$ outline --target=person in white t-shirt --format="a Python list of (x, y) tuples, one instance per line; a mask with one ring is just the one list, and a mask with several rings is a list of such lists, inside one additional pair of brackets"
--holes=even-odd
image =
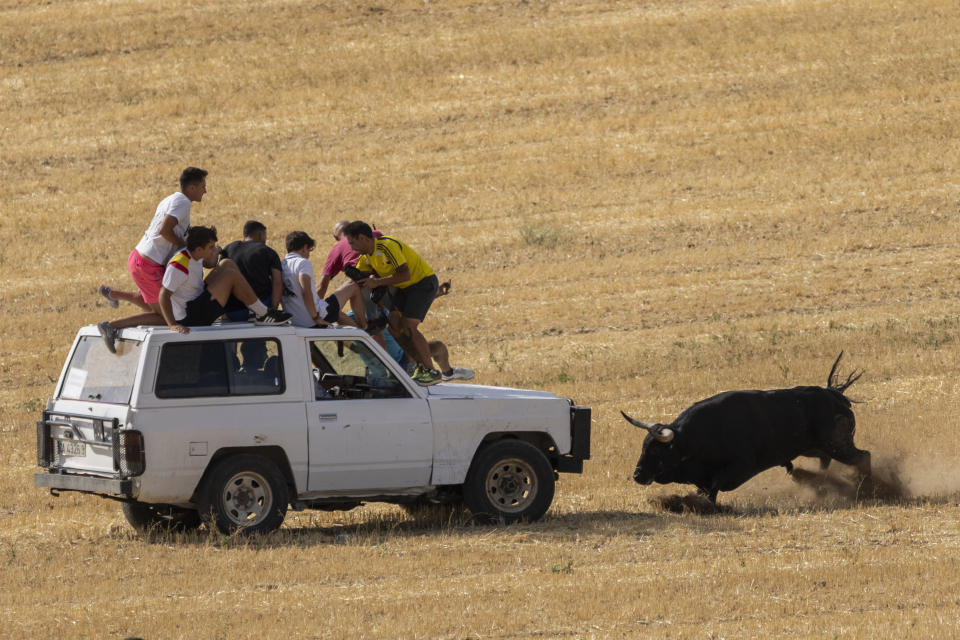
[[(351, 281), (346, 283), (325, 299), (320, 300), (314, 281), (314, 269), (309, 257), (315, 246), (315, 241), (304, 231), (294, 231), (287, 235), (286, 240), (287, 253), (282, 262), (282, 275), (284, 287), (284, 294), (282, 300), (283, 309), (292, 315), (291, 321), (293, 325), (304, 327), (325, 326), (334, 322), (345, 325), (366, 327), (366, 320), (363, 314), (364, 305), (359, 287)], [(355, 321), (342, 311), (347, 301), (355, 312), (359, 309), (361, 314)]]
[[(193, 226), (187, 231), (185, 248), (176, 253), (166, 266), (158, 299), (163, 321), (171, 330), (186, 334), (191, 326), (206, 326), (212, 324), (224, 313), (224, 305), (232, 295), (243, 303), (256, 314), (255, 324), (284, 324), (289, 322), (290, 314), (267, 308), (258, 298), (233, 261), (225, 258), (203, 278), (204, 264), (214, 260), (218, 253), (216, 229), (212, 227)], [(98, 328), (109, 350), (116, 353), (115, 341), (121, 327), (132, 326), (125, 321), (100, 322)]]
[(111, 307), (116, 308), (120, 299), (139, 306), (144, 312), (160, 315), (159, 294), (162, 278), (167, 264), (174, 254), (185, 246), (186, 234), (190, 224), (190, 211), (193, 202), (200, 202), (206, 191), (206, 181), (207, 171), (194, 167), (187, 167), (180, 176), (180, 190), (161, 201), (148, 228), (128, 258), (128, 270), (138, 288), (137, 292), (119, 291), (105, 285), (100, 286), (99, 293), (106, 298)]

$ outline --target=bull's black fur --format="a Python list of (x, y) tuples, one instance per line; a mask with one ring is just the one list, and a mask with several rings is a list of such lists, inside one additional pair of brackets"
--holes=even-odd
[(669, 425), (641, 423), (621, 412), (628, 421), (649, 431), (644, 441), (642, 453), (634, 472), (634, 478), (639, 484), (674, 483), (693, 484), (714, 503), (719, 491), (731, 491), (766, 469), (781, 465), (792, 473), (792, 460), (800, 456), (818, 457), (824, 469), (832, 459), (856, 467), (862, 481), (868, 481), (871, 473), (870, 453), (854, 446), (855, 417), (844, 391), (863, 374), (855, 371), (841, 384), (835, 375), (842, 351), (830, 371), (826, 387), (804, 386), (787, 389), (729, 391), (697, 402), (685, 410)]

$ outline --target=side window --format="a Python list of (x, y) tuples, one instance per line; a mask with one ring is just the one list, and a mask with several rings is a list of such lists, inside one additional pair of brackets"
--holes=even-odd
[(280, 355), (279, 343), (275, 340), (255, 339), (227, 343), (231, 366), (230, 388), (231, 395), (276, 394), (284, 392), (282, 365)]
[(282, 368), (279, 346), (275, 340), (251, 339), (252, 340), (181, 343), (165, 344), (161, 351), (156, 387), (156, 395), (161, 398), (175, 398), (243, 395), (278, 394), (284, 391)]
[(410, 393), (378, 356), (360, 340), (315, 340), (310, 343), (310, 352), (315, 384), (315, 394), (317, 399), (353, 399), (410, 398)]

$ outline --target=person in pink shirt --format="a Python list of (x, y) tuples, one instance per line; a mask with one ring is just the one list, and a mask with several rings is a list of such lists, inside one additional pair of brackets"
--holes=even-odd
[[(320, 281), (317, 287), (317, 292), (321, 299), (324, 298), (331, 279), (343, 271), (346, 266), (356, 266), (359, 256), (358, 252), (352, 249), (343, 233), (343, 229), (351, 222), (346, 220), (341, 220), (334, 225), (333, 234), (336, 244), (332, 247), (327, 256)], [(374, 238), (382, 237), (382, 232), (373, 229)]]

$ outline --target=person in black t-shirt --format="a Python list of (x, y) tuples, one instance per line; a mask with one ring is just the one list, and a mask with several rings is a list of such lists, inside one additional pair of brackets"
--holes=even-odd
[[(245, 223), (243, 230), (244, 240), (233, 242), (224, 247), (221, 254), (222, 258), (229, 258), (235, 262), (259, 299), (271, 309), (277, 309), (281, 300), (283, 291), (281, 262), (277, 253), (266, 245), (267, 235), (266, 226), (255, 220), (250, 220)], [(240, 302), (231, 299), (226, 307), (228, 311), (227, 316), (231, 321), (243, 321), (247, 319), (248, 311)]]

